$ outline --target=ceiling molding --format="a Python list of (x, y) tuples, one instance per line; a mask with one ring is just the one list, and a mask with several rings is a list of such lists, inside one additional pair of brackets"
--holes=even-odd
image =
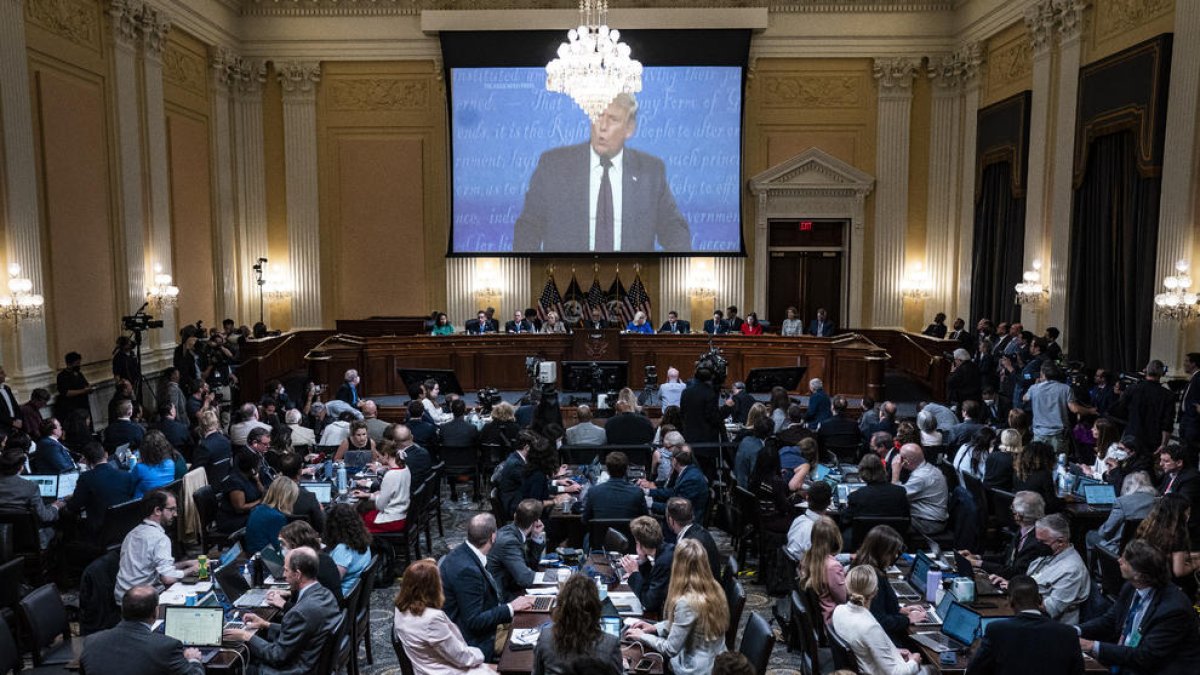
[[(465, 11), (519, 9), (577, 9), (579, 0), (240, 0), (214, 0), (221, 3), (238, 6), (242, 16), (277, 16), (288, 17), (417, 15), (430, 10), (452, 10)], [(774, 13), (828, 13), (938, 12), (953, 10), (957, 0), (794, 0), (787, 2), (768, 0), (615, 0), (609, 4), (611, 9), (693, 9), (716, 8), (765, 8)]]

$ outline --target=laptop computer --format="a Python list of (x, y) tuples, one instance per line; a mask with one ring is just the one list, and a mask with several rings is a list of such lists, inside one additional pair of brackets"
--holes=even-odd
[(952, 592), (946, 591), (936, 607), (929, 607), (926, 611), (926, 619), (913, 625), (922, 628), (929, 628), (941, 626), (943, 622), (942, 616), (948, 612), (950, 604), (956, 600)]
[(1091, 485), (1101, 485), (1105, 482), (1096, 479), (1080, 476), (1073, 486), (1072, 493), (1076, 498), (1084, 498), (1086, 493), (1086, 488)]
[(329, 505), (333, 498), (333, 488), (332, 484), (326, 481), (301, 481), (299, 485), (313, 494), (318, 502), (323, 506)]
[(180, 606), (165, 606), (164, 611), (164, 635), (177, 639), (186, 647), (195, 647), (200, 651), (202, 662), (207, 663), (219, 653), (222, 642), (222, 631), (225, 625), (224, 609), (220, 607)]
[(839, 506), (844, 507), (848, 505), (848, 498), (850, 494), (863, 487), (866, 483), (838, 483), (836, 490), (836, 498)]
[(238, 559), (242, 554), (242, 547), (240, 542), (237, 542), (223, 553), (221, 554), (218, 567), (223, 568), (229, 565)]
[(268, 545), (259, 552), (260, 559), (266, 567), (268, 574), (277, 582), (283, 581), (284, 567), (284, 561), (282, 553), (274, 546)]
[(927, 584), (927, 575), (933, 564), (929, 557), (918, 551), (915, 555), (908, 575), (902, 580), (888, 580), (900, 600), (908, 602), (914, 602), (924, 597)]
[(976, 596), (991, 595), (1004, 595), (1005, 593), (996, 587), (986, 575), (982, 575), (976, 574), (975, 568), (968, 559), (963, 556), (957, 551), (954, 552), (955, 570), (957, 575), (975, 581)]
[(80, 472), (71, 472), (58, 475), (58, 484), (56, 494), (57, 499), (64, 499), (73, 494), (80, 476)]
[(602, 631), (619, 639), (621, 635), (622, 621), (620, 617), (601, 617), (600, 626)]
[(255, 608), (265, 606), (268, 589), (252, 589), (241, 573), (240, 566), (233, 565), (220, 568), (214, 575), (214, 580), (221, 590), (227, 597), (232, 606), (236, 608)]
[(1115, 488), (1111, 484), (1106, 483), (1085, 485), (1083, 489), (1085, 502), (1090, 506), (1095, 507), (1112, 507), (1116, 500)]
[(20, 477), (34, 483), (38, 486), (40, 495), (44, 499), (54, 500), (58, 498), (58, 489), (59, 475), (51, 475), (21, 474)]
[(965, 649), (972, 644), (979, 632), (981, 624), (981, 616), (973, 610), (957, 602), (952, 602), (943, 616), (943, 624), (938, 632), (920, 632), (913, 634), (912, 638), (922, 645), (938, 653)]

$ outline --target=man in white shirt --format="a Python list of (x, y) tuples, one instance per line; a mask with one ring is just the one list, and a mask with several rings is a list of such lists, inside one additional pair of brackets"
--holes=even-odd
[(292, 434), (291, 438), (293, 446), (312, 446), (317, 444), (317, 440), (313, 430), (300, 424), (304, 416), (299, 409), (293, 408), (285, 413), (285, 422), (291, 430)]
[(680, 382), (680, 373), (675, 367), (669, 367), (667, 373), (667, 381), (659, 386), (659, 391), (663, 408), (670, 406), (679, 406), (681, 394), (686, 388), (686, 383)]
[(262, 428), (269, 432), (272, 428), (268, 425), (259, 421), (259, 414), (258, 407), (252, 403), (245, 403), (238, 409), (243, 417), (243, 421), (234, 424), (230, 426), (229, 434), (231, 443), (234, 447), (245, 446), (247, 442), (247, 437), (250, 431), (255, 428)]
[[(1035, 533), (1037, 540), (1049, 547), (1052, 554), (1034, 560), (1029, 566), (1027, 572), (1038, 584), (1047, 614), (1053, 619), (1070, 624), (1079, 624), (1079, 608), (1087, 600), (1090, 590), (1090, 577), (1085, 563), (1070, 541), (1070, 531), (1068, 521), (1060, 514), (1051, 514), (1037, 521)], [(1008, 583), (996, 575), (991, 578), (999, 588), (1006, 588)]]
[[(925, 535), (932, 535), (942, 532), (945, 528), (949, 518), (948, 507), (949, 490), (945, 479), (940, 470), (925, 461), (924, 453), (920, 445), (913, 443), (902, 445), (898, 455), (891, 462), (892, 482), (903, 486), (909, 498), (913, 527)], [(902, 482), (901, 474), (904, 469), (908, 469), (910, 473), (907, 479)]]
[(811, 538), (813, 525), (824, 516), (832, 501), (832, 490), (828, 483), (818, 481), (813, 483), (809, 489), (807, 510), (795, 518), (788, 531), (785, 552), (793, 561), (800, 562), (805, 554), (811, 546)]
[(178, 512), (175, 496), (166, 490), (156, 489), (146, 494), (141, 500), (146, 512), (145, 519), (126, 536), (121, 547), (119, 567), (114, 590), (114, 600), (119, 603), (130, 588), (141, 585), (149, 585), (160, 591), (199, 569), (196, 560), (176, 562), (173, 557), (171, 541), (164, 529), (173, 525)]

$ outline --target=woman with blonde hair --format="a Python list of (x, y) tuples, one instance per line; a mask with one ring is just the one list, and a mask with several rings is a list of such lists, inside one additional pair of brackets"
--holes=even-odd
[(546, 318), (542, 325), (540, 333), (568, 333), (566, 325), (559, 318), (558, 312), (551, 311), (546, 314)]
[(846, 574), (842, 565), (835, 557), (840, 551), (843, 543), (840, 529), (835, 522), (826, 516), (822, 516), (812, 527), (811, 546), (800, 562), (800, 583), (802, 590), (811, 591), (819, 598), (824, 623), (829, 623), (835, 608), (846, 601), (847, 593), (845, 582)]
[(665, 620), (656, 624), (637, 621), (625, 635), (662, 654), (669, 659), (672, 672), (676, 675), (707, 675), (711, 673), (715, 657), (726, 650), (725, 635), (729, 622), (729, 610), (724, 593), (713, 577), (707, 555), (698, 540), (684, 538), (674, 549), (670, 580), (665, 605)]
[(921, 671), (921, 660), (919, 654), (897, 649), (870, 611), (870, 606), (879, 589), (879, 581), (875, 569), (867, 565), (861, 565), (851, 570), (847, 578), (849, 602), (834, 609), (830, 626), (835, 638), (847, 645), (854, 655), (860, 671), (877, 675), (913, 675)]
[(1023, 451), (1023, 440), (1020, 431), (1010, 428), (1000, 432), (998, 450), (988, 454), (984, 466), (983, 480), (986, 487), (993, 487), (1007, 491), (1012, 491), (1014, 477), (1014, 467), (1015, 459)]
[(484, 664), (484, 656), (480, 650), (467, 644), (458, 628), (442, 610), (444, 599), (442, 582), (436, 562), (431, 559), (423, 559), (410, 564), (405, 571), (403, 582), (395, 599), (393, 635), (399, 641), (412, 664), (415, 675), (491, 675), (495, 671)]
[(299, 490), (297, 483), (291, 479), (282, 478), (271, 482), (261, 502), (251, 510), (246, 526), (244, 546), (249, 556), (267, 546), (275, 543), (281, 530), (288, 522), (288, 517), (292, 512)]
[(621, 389), (618, 395), (618, 402), (624, 402), (628, 404), (630, 411), (636, 414), (643, 414), (642, 408), (638, 401), (637, 395), (629, 386)]

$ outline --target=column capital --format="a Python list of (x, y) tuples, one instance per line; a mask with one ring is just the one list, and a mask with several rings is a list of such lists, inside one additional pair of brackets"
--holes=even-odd
[(1089, 0), (1054, 0), (1054, 6), (1060, 43), (1066, 45), (1078, 40), (1082, 35), (1084, 27), (1084, 13), (1090, 4)]
[(928, 59), (927, 74), (935, 86), (935, 93), (942, 92), (955, 92), (977, 80), (981, 65), (983, 61), (979, 42), (972, 42), (961, 45), (954, 53), (932, 56)]
[(226, 82), (228, 86), (239, 94), (247, 96), (260, 95), (266, 79), (266, 62), (259, 59), (248, 59), (229, 53), (228, 59), (224, 64)]
[(1026, 8), (1024, 20), (1029, 33), (1029, 38), (1035, 57), (1049, 54), (1053, 42), (1052, 37), (1056, 22), (1056, 11), (1053, 0), (1039, 0)]
[(278, 79), (281, 85), (284, 97), (311, 95), (315, 94), (316, 87), (320, 80), (321, 74), (320, 63), (316, 61), (292, 61), (288, 62), (274, 62)]
[(166, 46), (166, 40), (171, 28), (171, 22), (168, 16), (157, 8), (145, 3), (139, 12), (137, 25), (147, 55), (159, 58)]
[(140, 15), (142, 7), (140, 0), (109, 0), (107, 12), (110, 17), (113, 36), (119, 46), (130, 48), (135, 47), (140, 26)]
[(919, 59), (906, 57), (887, 57), (874, 59), (873, 68), (873, 76), (879, 83), (880, 92), (902, 94), (911, 96), (912, 83), (920, 64)]

